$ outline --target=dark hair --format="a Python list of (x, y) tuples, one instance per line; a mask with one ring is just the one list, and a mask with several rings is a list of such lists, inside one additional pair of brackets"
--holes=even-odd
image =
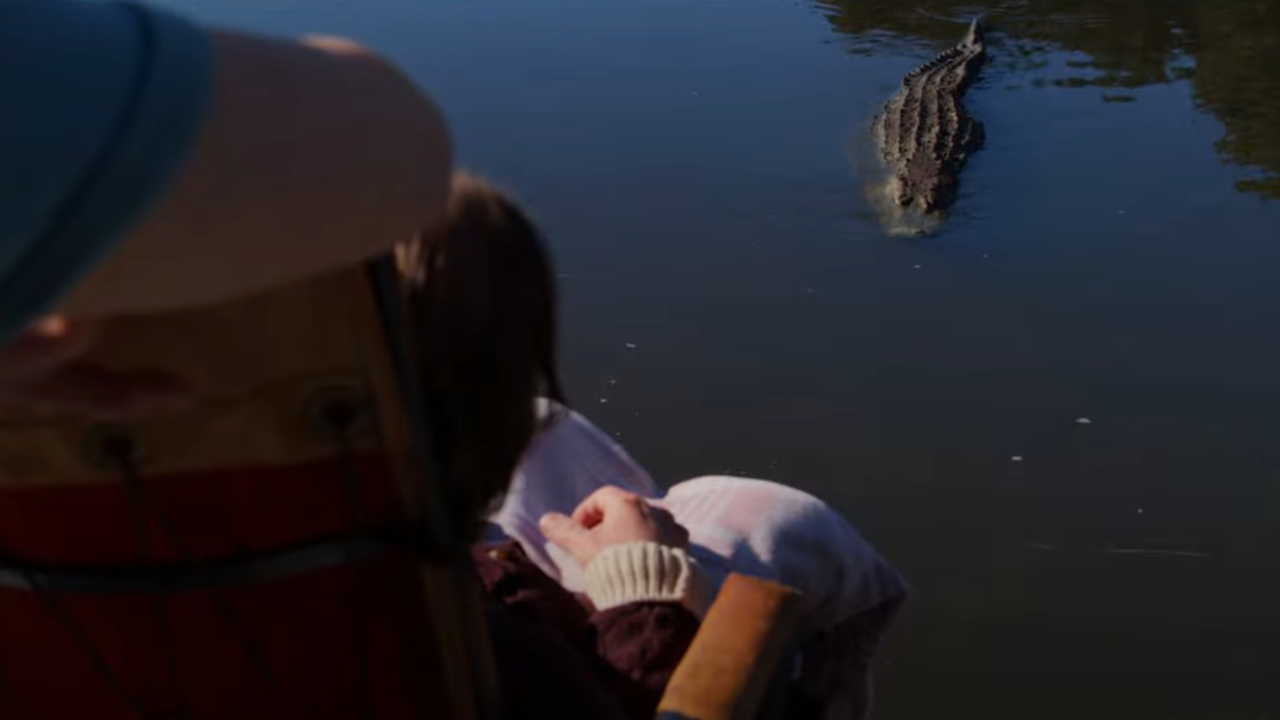
[(444, 216), (401, 253), (401, 267), (407, 274), (409, 323), (440, 466), (446, 475), (443, 494), (459, 544), (475, 540), (485, 512), (503, 496), (521, 456), (539, 426), (533, 400), (540, 394), (567, 405), (556, 371), (556, 289), (552, 262), (540, 233), (518, 205), (484, 181), (462, 174), (455, 176)]

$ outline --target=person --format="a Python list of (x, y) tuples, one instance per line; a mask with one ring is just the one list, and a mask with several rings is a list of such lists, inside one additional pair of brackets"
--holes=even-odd
[[(639, 598), (675, 601), (699, 615), (731, 571), (777, 581), (800, 590), (804, 626), (791, 717), (863, 718), (870, 711), (871, 666), (883, 637), (906, 598), (905, 581), (840, 514), (809, 493), (764, 480), (719, 476), (700, 477), (677, 483), (665, 493), (625, 450), (568, 405), (555, 369), (555, 277), (536, 227), (515, 202), (475, 179), (464, 179), (455, 185), (456, 199), (473, 206), (468, 223), (450, 211), (454, 226), (472, 229), (441, 236), (437, 243), (463, 255), (474, 269), (486, 265), (478, 258), (503, 258), (502, 269), (462, 273), (502, 287), (479, 297), (508, 299), (483, 327), (506, 341), (480, 341), (481, 347), (506, 348), (506, 362), (516, 362), (485, 382), (460, 381), (461, 371), (435, 386), (434, 394), (445, 398), (468, 387), (486, 388), (479, 394), (450, 401), (459, 408), (484, 408), (484, 417), (528, 417), (519, 406), (537, 390), (544, 398), (536, 402), (536, 427), (522, 427), (519, 457), (503, 456), (494, 470), (520, 462), (510, 480), (493, 475), (491, 489), (505, 488), (504, 502), (490, 513), (483, 537), (488, 542), (514, 542), (522, 559), (594, 608), (622, 606)], [(673, 529), (661, 535), (596, 534), (595, 524), (610, 518), (604, 507), (622, 514), (618, 528), (633, 526), (640, 514), (655, 514)], [(646, 699), (637, 698), (632, 707), (649, 712), (673, 666), (654, 665)], [(655, 654), (675, 663), (688, 639), (674, 636), (652, 641)], [(504, 395), (507, 409), (484, 404), (491, 388), (501, 383), (522, 382), (522, 388)], [(432, 325), (444, 328), (449, 320), (480, 327), (464, 320), (474, 313), (460, 311), (435, 312)], [(486, 441), (482, 422), (467, 436), (485, 444), (473, 452), (492, 457), (497, 437)], [(471, 374), (481, 358), (468, 356), (450, 364)], [(465, 348), (467, 344), (439, 338), (433, 346)], [(650, 577), (675, 581), (658, 588), (645, 584)], [(600, 551), (600, 538), (614, 538), (617, 544)]]
[[(551, 262), (541, 235), (515, 203), (484, 181), (457, 173), (442, 219), (398, 255), (410, 285), (410, 334), (434, 352), (423, 353), (422, 382), (444, 453), (445, 478), (465, 478), (446, 493), (451, 517), (472, 519), (461, 540), (474, 541), (472, 556), (487, 599), (505, 705), (512, 712), (540, 718), (553, 706), (558, 717), (604, 718), (609, 703), (625, 718), (652, 717), (667, 682), (695, 635), (710, 598), (708, 579), (689, 552), (687, 531), (665, 510), (628, 491), (604, 486), (578, 497), (565, 514), (544, 519), (586, 579), (579, 591), (585, 603), (549, 576), (514, 538), (483, 536), (486, 514), (506, 493), (519, 461), (546, 418), (538, 416), (533, 399), (538, 394), (564, 399), (555, 369), (556, 295)], [(566, 703), (596, 703), (595, 707), (567, 708)], [(583, 688), (565, 695), (566, 686)]]
[(181, 400), (186, 390), (178, 379), (151, 372), (116, 373), (76, 362), (94, 344), (96, 320), (124, 314), (162, 312), (227, 300), (356, 263), (407, 240), (438, 217), (447, 195), (452, 158), (445, 122), (429, 99), (391, 65), (355, 43), (323, 37), (292, 41), (199, 27), (166, 10), (131, 3), (72, 0), (16, 0), (0, 3), (0, 95), (6, 108), (0, 120), (0, 337), (13, 344), (0, 368), (0, 397), (108, 416), (128, 415)]
[[(588, 580), (583, 603), (529, 560), (518, 541), (476, 544), (474, 554), (477, 570), (492, 607), (487, 615), (494, 637), (505, 706), (517, 717), (544, 718), (554, 707), (557, 717), (584, 718), (615, 717), (604, 709), (616, 703), (619, 716), (636, 720), (653, 717), (665, 687), (696, 634), (709, 601), (704, 580), (695, 561), (687, 553), (687, 532), (666, 514), (632, 493), (606, 486), (586, 498), (575, 510), (570, 533), (558, 539), (579, 564)], [(564, 694), (567, 689), (573, 695), (599, 693), (604, 696), (595, 709), (567, 709)], [(569, 649), (530, 657), (530, 647)], [(590, 668), (576, 680), (563, 669), (572, 666)]]
[[(293, 41), (200, 27), (168, 11), (123, 1), (13, 0), (0, 8), (0, 274), (0, 404), (117, 422), (194, 401), (199, 390), (154, 367), (106, 367), (90, 360), (104, 333), (119, 316), (175, 312), (251, 295), (382, 255), (440, 217), (453, 160), (445, 123), (429, 98), (392, 66), (356, 44), (328, 37)], [(101, 718), (206, 717), (243, 697), (263, 697), (258, 685), (208, 688), (244, 672), (193, 640), (195, 662), (233, 666), (226, 675), (192, 671), (187, 686), (159, 684), (151, 637), (126, 637), (148, 611), (94, 598), (76, 598), (116, 642), (105, 657), (91, 651), (104, 638), (84, 636), (47, 594), (7, 588), (0, 592), (5, 629), (0, 655), (0, 715), (25, 718), (63, 717), (72, 706)], [(31, 528), (16, 507), (40, 506), (20, 486), (26, 465), (5, 462), (5, 541)], [(315, 703), (294, 688), (266, 696), (266, 712), (277, 717), (315, 717)], [(48, 510), (51, 518), (103, 517), (118, 506), (91, 497), (69, 508), (61, 500)], [(172, 709), (178, 691), (218, 699), (182, 713)], [(188, 638), (209, 638), (210, 622), (185, 624)], [(68, 524), (66, 541), (93, 541), (90, 531)], [(58, 544), (56, 522), (50, 526), (51, 543)], [(4, 550), (14, 563), (24, 556)]]
[[(144, 416), (192, 400), (192, 387), (154, 368), (101, 368), (87, 359), (103, 329), (117, 316), (174, 312), (245, 296), (385, 253), (425, 228), (439, 227), (449, 192), (452, 156), (444, 123), (433, 104), (396, 69), (358, 45), (328, 37), (289, 41), (198, 27), (167, 11), (130, 3), (16, 0), (0, 4), (0, 94), (7, 108), (0, 126), (0, 228), (0, 403), (113, 420)], [(543, 717), (550, 706), (565, 718), (637, 717), (651, 709), (656, 691), (696, 630), (696, 615), (675, 598), (637, 598), (587, 613), (562, 589), (519, 558), (517, 548), (477, 547), (477, 570), (488, 587), (489, 614), (510, 718)], [(462, 450), (451, 457), (473, 477), (503, 478), (458, 499), (460, 517), (479, 518), (475, 503), (505, 485), (533, 426), (530, 393), (518, 383), (497, 385), (486, 408), (499, 410), (518, 391), (523, 409), (512, 416), (447, 407), (448, 431)], [(600, 498), (589, 534), (601, 548), (636, 542), (675, 548), (679, 534), (661, 512), (618, 498)], [(449, 382), (449, 357), (495, 357), (494, 348), (455, 336), (465, 353), (432, 355), (427, 375)], [(458, 380), (474, 398), (484, 379), (503, 376), (501, 362)], [(484, 274), (450, 272), (468, 282), (451, 286), (437, 275), (419, 287), (464, 289)], [(540, 613), (565, 612), (558, 636), (530, 620)], [(682, 593), (689, 573), (673, 548), (673, 577)], [(479, 427), (497, 428), (506, 450), (499, 450)], [(466, 329), (457, 322), (424, 333)], [(130, 710), (102, 707), (112, 717)]]
[(581, 498), (612, 491), (669, 513), (686, 535), (682, 547), (700, 575), (699, 597), (712, 598), (729, 573), (738, 573), (780, 582), (801, 591), (801, 634), (787, 717), (832, 720), (859, 720), (869, 715), (873, 695), (872, 666), (884, 638), (906, 599), (908, 589), (902, 577), (838, 512), (808, 493), (770, 481), (730, 476), (703, 476), (677, 482), (664, 492), (626, 450), (582, 415), (554, 401), (544, 400), (538, 404), (543, 423), (522, 459), (502, 505), (491, 514), (487, 540), (504, 538), (517, 542), (532, 562), (569, 592), (594, 598), (596, 581), (575, 550), (583, 512), (574, 508)]
[[(605, 488), (580, 504), (564, 546), (593, 580), (586, 606), (530, 562), (517, 542), (475, 543), (470, 554), (485, 597), (485, 612), (497, 662), (505, 719), (544, 718), (549, 711), (570, 720), (651, 717), (667, 681), (695, 634), (706, 603), (705, 581), (687, 550), (688, 534), (665, 512), (628, 493)], [(499, 195), (488, 186), (459, 174), (438, 219), (400, 251), (412, 339), (435, 350), (418, 356), (427, 399), (452, 483), (443, 496), (462, 543), (477, 540), (484, 512), (501, 496), (539, 421), (530, 400), (537, 393), (559, 393), (554, 377), (553, 338), (522, 321), (531, 309), (542, 308), (541, 320), (554, 323), (546, 257), (537, 237), (509, 232), (501, 220)], [(156, 393), (140, 404), (133, 401), (145, 370), (128, 371), (131, 383), (117, 383), (119, 375), (102, 376), (76, 358), (93, 343), (83, 326), (57, 318), (41, 321), (0, 350), (0, 368), (6, 383), (5, 405), (49, 403), (61, 411), (88, 405), (96, 413), (155, 411)], [(162, 684), (140, 693), (107, 693), (101, 702), (127, 702), (126, 707), (100, 706), (103, 717), (150, 717), (135, 709), (172, 704), (172, 687)], [(52, 702), (33, 690), (0, 686), (0, 708), (10, 701), (35, 713)], [(269, 698), (277, 718), (314, 707), (316, 701), (286, 693)], [(77, 378), (87, 378), (115, 395), (82, 395)], [(64, 630), (53, 624), (35, 635), (65, 643)], [(4, 652), (21, 654), (25, 641), (11, 639)], [(347, 697), (331, 688), (326, 696)]]
[[(444, 123), (430, 101), (394, 68), (355, 44), (325, 37), (293, 42), (200, 28), (164, 11), (133, 4), (71, 0), (16, 0), (0, 5), (0, 26), (6, 30), (0, 62), (0, 92), (8, 109), (0, 123), (0, 164), (18, 170), (0, 174), (0, 402), (116, 420), (153, 412), (192, 399), (182, 380), (149, 368), (108, 369), (85, 360), (102, 326), (118, 315), (171, 312), (243, 296), (378, 255), (440, 218), (448, 191), (451, 155)], [(559, 538), (587, 577), (610, 556), (661, 564), (675, 580), (652, 596), (600, 595), (585, 620), (567, 609), (576, 599), (524, 555), (520, 542), (478, 547), (477, 567), (489, 593), (491, 623), (513, 715), (538, 716), (553, 700), (560, 716), (601, 718), (646, 713), (696, 629), (701, 581), (677, 523), (633, 494), (591, 500), (582, 512), (564, 516)], [(507, 418), (446, 403), (437, 409), (459, 449), (448, 461), (486, 481), (454, 494), (462, 517), (478, 517), (476, 504), (499, 495), (537, 422), (520, 383), (502, 384), (486, 401), (491, 409), (525, 404)], [(503, 375), (501, 359), (470, 375), (446, 353), (429, 355), (425, 374), (439, 382), (463, 371), (458, 397), (485, 397), (484, 379)], [(484, 460), (486, 421), (505, 439), (505, 449)], [(563, 625), (531, 621), (563, 611)], [(504, 357), (492, 344), (471, 357)], [(419, 329), (421, 333), (466, 331), (465, 322), (446, 330)]]

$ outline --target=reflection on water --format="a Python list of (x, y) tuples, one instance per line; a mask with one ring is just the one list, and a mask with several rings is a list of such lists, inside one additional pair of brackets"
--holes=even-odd
[(1011, 74), (1043, 66), (1042, 54), (1051, 49), (1079, 54), (1050, 83), (1065, 88), (1096, 88), (1102, 102), (1131, 102), (1135, 97), (1123, 91), (1189, 79), (1197, 106), (1216, 115), (1227, 131), (1215, 146), (1226, 160), (1258, 170), (1258, 176), (1239, 180), (1238, 189), (1280, 200), (1280, 3), (1273, 0), (1189, 0), (1157, 2), (1152, 0), (1005, 2), (986, 5), (948, 0), (929, 1), (927, 11), (911, 4), (880, 0), (823, 0), (822, 6), (834, 28), (852, 37), (852, 46), (860, 52), (873, 52), (879, 46), (918, 41), (946, 44), (972, 13), (981, 12), (992, 35), (994, 64)]
[[(1208, 143), (1194, 130), (1194, 110), (1216, 117), (1213, 152), (1236, 170), (1211, 182), (1263, 200), (1280, 199), (1280, 1), (1133, 1), (927, 2), (921, 6), (883, 0), (829, 0), (818, 4), (850, 53), (863, 57), (924, 56), (948, 45), (971, 16), (980, 12), (989, 31), (990, 61), (976, 93), (1004, 156), (978, 161), (1003, 178), (1023, 177), (1026, 193), (988, 184), (989, 193), (1018, 198), (995, 211), (1009, 225), (1040, 228), (1021, 239), (1061, 263), (1060, 272), (1007, 268), (1032, 274), (1047, 286), (1021, 298), (1054, 309), (1033, 323), (995, 323), (1005, 331), (1027, 335), (1026, 343), (986, 337), (985, 343), (1027, 351), (1019, 362), (975, 349), (980, 359), (962, 370), (951, 359), (916, 363), (915, 370), (951, 375), (953, 381), (884, 373), (931, 388), (915, 409), (921, 413), (950, 412), (953, 426), (915, 419), (922, 443), (899, 445), (930, 459), (890, 463), (898, 480), (922, 486), (919, 514), (905, 523), (926, 541), (903, 541), (915, 578), (923, 590), (883, 676), (892, 718), (1079, 718), (1225, 720), (1280, 717), (1280, 693), (1264, 678), (1280, 668), (1280, 656), (1269, 646), (1279, 634), (1275, 561), (1253, 546), (1280, 542), (1274, 443), (1246, 438), (1276, 431), (1280, 418), (1237, 393), (1280, 401), (1272, 371), (1248, 371), (1233, 377), (1234, 358), (1210, 339), (1280, 362), (1276, 346), (1257, 341), (1277, 331), (1279, 297), (1259, 284), (1237, 294), (1226, 289), (1253, 274), (1241, 267), (1224, 268), (1224, 234), (1251, 245), (1280, 240), (1280, 220), (1242, 227), (1188, 158)], [(1084, 422), (1033, 471), (1018, 449), (1005, 471), (962, 442), (940, 438), (968, 435), (958, 404), (974, 407), (973, 422), (986, 424), (993, 409), (1020, 405), (984, 393), (1028, 391), (1030, 406), (1052, 405), (1082, 391), (1090, 403), (1126, 407), (1126, 427), (1102, 439)], [(1093, 183), (1120, 192), (1116, 176), (1153, 187), (1145, 195), (1150, 233), (1132, 225), (1069, 229), (1073, 213), (1093, 214), (1108, 196), (1085, 189)], [(980, 294), (1004, 295), (1016, 280), (990, 277), (990, 288), (972, 287), (960, 313), (1018, 314), (1006, 304), (976, 301)], [(1253, 254), (1260, 275), (1280, 277), (1280, 257)], [(1179, 204), (1194, 205), (1197, 229), (1176, 227)], [(1089, 245), (1089, 251), (1058, 253), (1047, 248), (1062, 240)], [(1162, 257), (1142, 251), (1143, 238), (1170, 246)], [(1093, 289), (1051, 287), (1067, 276)], [(1136, 334), (1130, 343), (1113, 337), (1121, 324)], [(976, 380), (984, 372), (1005, 376), (1001, 383)], [(863, 499), (884, 504), (887, 494), (869, 491)], [(1027, 212), (1044, 212), (1053, 222), (1030, 220)], [(940, 552), (937, 544), (955, 542), (964, 548)], [(1152, 512), (1178, 516), (1153, 524)], [(1056, 170), (1074, 180), (1048, 182)], [(1216, 331), (1197, 319), (1216, 316)], [(1110, 247), (1088, 243), (1092, 231)]]

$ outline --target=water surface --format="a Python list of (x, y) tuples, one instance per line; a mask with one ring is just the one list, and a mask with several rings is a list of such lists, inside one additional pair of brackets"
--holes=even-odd
[[(198, 17), (275, 33), (328, 32), (353, 36), (391, 56), (440, 99), (455, 131), (462, 161), (517, 191), (552, 238), (564, 279), (567, 380), (576, 404), (625, 442), (664, 482), (720, 470), (773, 478), (813, 491), (845, 511), (910, 578), (917, 595), (887, 649), (877, 716), (885, 720), (1254, 720), (1280, 716), (1280, 556), (1280, 127), (1280, 2), (868, 2), (533, 0), (521, 2), (174, 2)], [(961, 196), (938, 236), (917, 242), (884, 237), (849, 156), (905, 71), (957, 40), (977, 12), (988, 17), (992, 62), (967, 98), (989, 139), (964, 172)]]

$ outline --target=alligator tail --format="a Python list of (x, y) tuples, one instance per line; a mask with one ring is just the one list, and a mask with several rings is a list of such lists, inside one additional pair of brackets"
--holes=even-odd
[(979, 18), (974, 18), (970, 25), (968, 32), (963, 42), (970, 47), (983, 44), (985, 40), (985, 32)]

